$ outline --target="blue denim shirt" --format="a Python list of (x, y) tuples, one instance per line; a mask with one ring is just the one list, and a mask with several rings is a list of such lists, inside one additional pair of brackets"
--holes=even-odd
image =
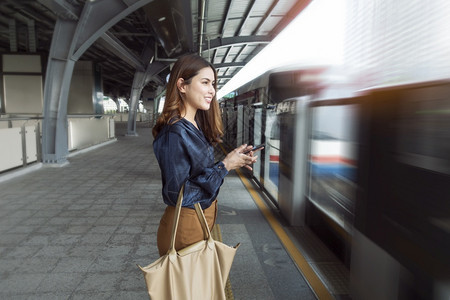
[(163, 186), (162, 191), (163, 200), (168, 205), (175, 206), (180, 188), (185, 182), (183, 205), (189, 207), (193, 208), (193, 204), (199, 201), (203, 209), (207, 209), (216, 198), (218, 194), (224, 178), (229, 173), (222, 162), (214, 163), (214, 148), (206, 139), (202, 131), (198, 129), (191, 123), (184, 119), (181, 120), (171, 125), (165, 125), (155, 139), (153, 143), (154, 152), (158, 161), (161, 172)]

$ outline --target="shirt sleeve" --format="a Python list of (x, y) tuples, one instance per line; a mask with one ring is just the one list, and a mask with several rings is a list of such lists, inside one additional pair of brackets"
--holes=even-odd
[[(168, 199), (164, 199), (172, 205), (176, 205), (179, 191), (184, 182), (185, 185), (183, 199), (183, 206), (193, 207), (195, 203), (200, 202), (204, 208), (208, 207), (215, 199), (223, 182), (224, 177), (229, 173), (222, 162), (214, 163), (212, 160), (212, 166), (207, 166), (199, 169), (197, 166), (204, 164), (205, 157), (200, 157), (190, 150), (191, 145), (178, 132), (169, 132), (166, 141), (167, 148), (161, 151), (162, 159), (159, 160), (164, 182), (163, 193)], [(196, 168), (192, 168), (195, 164)]]

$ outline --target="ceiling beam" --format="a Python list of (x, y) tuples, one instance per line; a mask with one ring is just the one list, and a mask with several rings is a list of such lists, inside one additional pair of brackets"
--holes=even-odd
[(278, 0), (274, 0), (269, 8), (266, 12), (264, 16), (257, 25), (252, 33), (252, 35), (256, 35), (257, 34), (259, 30), (271, 14), (274, 9), (278, 3), (280, 1)]
[(223, 38), (224, 34), (224, 33), (230, 18), (230, 11), (233, 4), (234, 0), (229, 0), (227, 4), (227, 10), (226, 15), (223, 21), (221, 31), (221, 35)]
[(214, 64), (214, 67), (217, 69), (225, 68), (236, 67), (243, 67), (245, 66), (245, 62), (232, 62), (230, 63), (226, 63)]
[(49, 9), (59, 17), (65, 19), (71, 20), (74, 21), (78, 20), (81, 13), (81, 7), (74, 6), (73, 4), (68, 1), (64, 0), (37, 0), (38, 2)]
[(296, 2), (294, 6), (290, 9), (279, 23), (274, 27), (270, 33), (271, 36), (274, 37), (280, 33), (289, 23), (307, 7), (312, 1), (313, 0), (301, 0)]
[(239, 26), (238, 30), (235, 32), (235, 36), (239, 36), (242, 34), (242, 30), (243, 30), (245, 24), (251, 16), (251, 13), (255, 4), (256, 0), (252, 0), (251, 4), (249, 5), (244, 15), (243, 14), (243, 19)]
[(147, 66), (142, 62), (140, 58), (133, 53), (118, 39), (112, 34), (107, 32), (100, 37), (99, 42), (106, 44), (104, 47), (122, 59), (128, 64), (138, 70), (144, 71)]
[(128, 0), (124, 2), (119, 0), (110, 1), (90, 1), (86, 3), (80, 16), (79, 27), (77, 27), (77, 32), (78, 37), (75, 45), (74, 58), (78, 59), (92, 44), (114, 25), (134, 11), (147, 4), (152, 2), (154, 0)]
[(248, 44), (245, 44), (240, 50), (237, 54), (235, 58), (235, 61), (238, 61), (241, 55), (244, 51), (245, 50), (247, 49)]
[(209, 49), (205, 49), (204, 51), (208, 51), (215, 50), (218, 48), (225, 47), (245, 45), (254, 44), (267, 44), (271, 42), (271, 37), (267, 36), (235, 36), (237, 37), (223, 38), (218, 38), (210, 40), (209, 47)]

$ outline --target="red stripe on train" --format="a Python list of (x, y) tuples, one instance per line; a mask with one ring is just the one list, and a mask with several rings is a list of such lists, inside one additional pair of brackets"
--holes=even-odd
[(317, 163), (343, 163), (353, 165), (357, 164), (356, 163), (356, 161), (354, 160), (339, 156), (315, 156), (313, 155), (309, 157), (311, 161)]

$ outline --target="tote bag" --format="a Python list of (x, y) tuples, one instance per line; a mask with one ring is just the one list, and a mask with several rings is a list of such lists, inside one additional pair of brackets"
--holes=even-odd
[(179, 219), (183, 198), (184, 186), (181, 187), (178, 197), (171, 236), (171, 241), (168, 253), (146, 267), (138, 266), (143, 272), (149, 296), (151, 300), (225, 300), (225, 286), (232, 263), (239, 244), (233, 248), (213, 239), (205, 217), (201, 208), (198, 203), (194, 205), (204, 234), (205, 239), (176, 252), (175, 247), (175, 242)]

